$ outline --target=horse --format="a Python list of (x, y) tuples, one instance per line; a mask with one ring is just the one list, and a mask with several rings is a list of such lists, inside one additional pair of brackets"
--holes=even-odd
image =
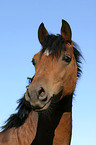
[(77, 44), (72, 40), (72, 32), (69, 24), (64, 20), (62, 20), (61, 33), (56, 35), (49, 34), (45, 27), (43, 23), (40, 24), (38, 31), (38, 38), (42, 48), (32, 59), (32, 63), (35, 68), (35, 75), (31, 78), (29, 78), (29, 84), (23, 97), (18, 102), (19, 104), (17, 108), (17, 113), (11, 115), (2, 128), (4, 130), (0, 134), (0, 145), (8, 145), (12, 144), (17, 145), (70, 145), (72, 133), (72, 102), (78, 78), (81, 76), (81, 60), (82, 56)]

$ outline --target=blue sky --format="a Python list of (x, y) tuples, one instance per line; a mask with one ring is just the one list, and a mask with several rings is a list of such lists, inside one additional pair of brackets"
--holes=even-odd
[(49, 32), (56, 34), (60, 33), (61, 24), (61, 20), (64, 19), (70, 24), (72, 31), (72, 40), (78, 43), (81, 49), (83, 55), (85, 59), (83, 62), (82, 67), (83, 72), (82, 76), (78, 81), (73, 102), (73, 130), (72, 141), (71, 145), (95, 145), (96, 135), (96, 97), (95, 92), (96, 86), (95, 82), (96, 82), (96, 26), (96, 0), (72, 0), (66, 1), (62, 0), (56, 1), (58, 0), (47, 0), (49, 1), (41, 0), (1, 0), (0, 3), (0, 126), (4, 124), (4, 121), (8, 118), (10, 114), (14, 113), (17, 106), (16, 101), (21, 98), (26, 90), (27, 81), (27, 77), (31, 77), (35, 74), (34, 68), (31, 63), (31, 60), (34, 54), (38, 52), (41, 48), (41, 45), (39, 44), (37, 32), (39, 26), (41, 22), (44, 22), (45, 26)]

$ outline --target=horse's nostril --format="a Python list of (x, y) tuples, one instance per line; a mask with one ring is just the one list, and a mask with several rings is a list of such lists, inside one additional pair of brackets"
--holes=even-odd
[(41, 95), (41, 94), (46, 92), (44, 90), (41, 86), (41, 89), (39, 91), (39, 95)]
[(41, 87), (39, 91), (39, 96), (38, 97), (40, 101), (47, 101), (47, 97), (45, 93), (45, 90)]

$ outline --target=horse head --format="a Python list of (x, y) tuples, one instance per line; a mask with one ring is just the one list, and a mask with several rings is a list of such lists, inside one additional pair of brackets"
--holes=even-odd
[(68, 23), (64, 20), (62, 20), (61, 35), (49, 35), (43, 23), (39, 26), (38, 33), (38, 37), (40, 42), (42, 46), (42, 50), (35, 55), (32, 60), (32, 62), (35, 67), (35, 73), (34, 77), (32, 81), (28, 87), (26, 92), (25, 95), (25, 99), (31, 104), (32, 108), (36, 111), (42, 111), (48, 109), (51, 103), (55, 103), (62, 99), (63, 98), (73, 93), (76, 85), (77, 75), (77, 66), (76, 59), (74, 54), (73, 43), (71, 39), (72, 35), (71, 29)]

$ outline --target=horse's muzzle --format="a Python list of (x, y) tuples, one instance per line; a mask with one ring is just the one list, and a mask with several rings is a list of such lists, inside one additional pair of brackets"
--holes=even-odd
[(28, 88), (25, 94), (25, 99), (29, 102), (30, 102), (31, 105), (33, 110), (36, 111), (41, 111), (46, 110), (49, 106), (51, 102), (52, 98), (51, 96), (50, 98), (50, 96), (46, 94), (45, 89), (44, 91), (43, 87), (39, 87), (41, 88), (37, 90), (39, 91), (35, 90), (31, 90), (31, 92)]

